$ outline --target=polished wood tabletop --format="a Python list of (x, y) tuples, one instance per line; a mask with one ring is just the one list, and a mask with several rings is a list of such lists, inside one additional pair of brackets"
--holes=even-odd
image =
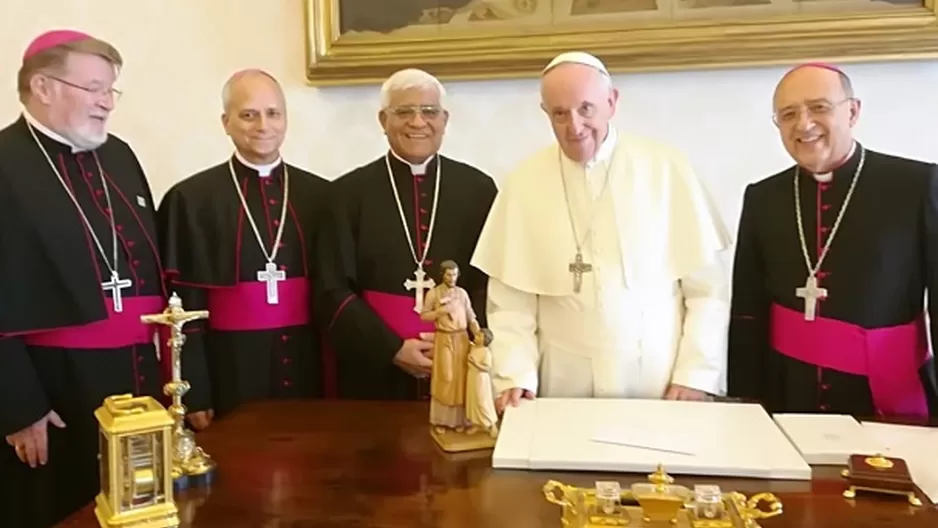
[[(216, 423), (198, 435), (199, 444), (219, 463), (218, 480), (208, 489), (186, 491), (176, 496), (183, 528), (305, 528), (309, 527), (378, 528), (521, 528), (560, 527), (560, 508), (547, 502), (541, 491), (548, 478), (580, 486), (592, 486), (596, 480), (619, 480), (624, 487), (633, 482), (646, 480), (646, 475), (570, 473), (491, 469), (491, 451), (458, 455), (445, 454), (431, 441), (427, 426), (428, 409), (426, 403), (392, 402), (305, 401), (249, 405)], [(925, 506), (914, 508), (901, 498), (858, 496), (853, 502), (842, 498), (843, 485), (837, 467), (816, 468), (813, 481), (776, 481), (675, 476), (675, 482), (692, 488), (694, 484), (711, 483), (749, 495), (766, 491), (775, 493), (784, 504), (784, 515), (761, 521), (763, 528), (791, 527), (806, 528), (876, 527), (931, 528), (938, 526), (938, 509), (922, 497)], [(59, 526), (74, 528), (97, 528), (91, 506)]]

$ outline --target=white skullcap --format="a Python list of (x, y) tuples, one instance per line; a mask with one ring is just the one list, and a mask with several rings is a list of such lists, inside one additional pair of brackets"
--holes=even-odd
[(571, 63), (586, 65), (595, 69), (609, 77), (609, 73), (604, 64), (597, 58), (589, 53), (576, 51), (563, 53), (554, 58), (544, 69), (542, 75), (560, 64)]

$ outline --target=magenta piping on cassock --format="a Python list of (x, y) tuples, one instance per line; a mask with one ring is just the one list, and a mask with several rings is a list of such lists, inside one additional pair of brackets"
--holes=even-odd
[(211, 329), (222, 331), (247, 331), (268, 330), (305, 325), (310, 322), (311, 289), (307, 278), (297, 277), (278, 282), (279, 304), (268, 304), (266, 299), (266, 282), (240, 282), (232, 287), (207, 289), (209, 315), (208, 324)]
[(123, 311), (119, 313), (114, 311), (111, 299), (105, 299), (109, 319), (78, 326), (60, 328), (23, 335), (23, 340), (27, 345), (35, 346), (77, 349), (101, 349), (118, 348), (136, 345), (153, 344), (155, 328), (151, 325), (141, 322), (141, 316), (161, 313), (165, 309), (166, 301), (160, 296), (123, 297)]
[(421, 320), (419, 315), (414, 310), (415, 299), (413, 295), (399, 295), (373, 291), (365, 291), (362, 298), (401, 339), (407, 339), (418, 338), (421, 332), (435, 332), (435, 325), (431, 322)]
[(928, 406), (918, 371), (930, 356), (927, 341), (924, 316), (904, 325), (872, 329), (867, 329), (835, 319), (819, 317), (812, 321), (806, 321), (802, 312), (773, 304), (770, 316), (770, 345), (781, 354), (806, 363), (850, 374), (867, 377), (877, 413), (887, 416), (900, 416), (922, 418), (928, 417)]

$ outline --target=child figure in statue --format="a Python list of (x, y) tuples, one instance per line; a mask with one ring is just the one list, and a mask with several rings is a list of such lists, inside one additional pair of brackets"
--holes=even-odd
[(467, 291), (457, 285), (459, 269), (454, 261), (448, 260), (440, 263), (441, 283), (427, 292), (424, 302), (424, 308), (421, 319), (435, 322), (435, 333), (431, 379), (431, 400), (430, 421), (437, 435), (444, 436), (451, 430), (463, 434), (469, 425), (465, 411), (468, 356), (471, 346), (469, 336), (469, 330), (474, 334), (480, 330), (476, 315), (472, 308)]
[(468, 359), (468, 373), (466, 385), (467, 390), (465, 407), (467, 418), (471, 425), (468, 432), (473, 435), (477, 430), (481, 430), (489, 434), (492, 438), (496, 438), (498, 433), (497, 423), (498, 419), (494, 402), (494, 396), (490, 372), (492, 365), (492, 355), (489, 346), (493, 339), (493, 333), (488, 329), (483, 329), (475, 333), (474, 341)]

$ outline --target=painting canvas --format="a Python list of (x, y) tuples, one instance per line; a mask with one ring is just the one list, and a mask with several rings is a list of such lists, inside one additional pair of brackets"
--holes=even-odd
[(313, 84), (350, 84), (377, 82), (399, 67), (414, 66), (426, 68), (442, 78), (497, 78), (535, 75), (547, 60), (558, 52), (576, 49), (599, 54), (614, 71), (647, 71), (709, 67), (746, 66), (812, 60), (854, 61), (938, 56), (938, 14), (934, 0), (307, 0), (309, 79)]

